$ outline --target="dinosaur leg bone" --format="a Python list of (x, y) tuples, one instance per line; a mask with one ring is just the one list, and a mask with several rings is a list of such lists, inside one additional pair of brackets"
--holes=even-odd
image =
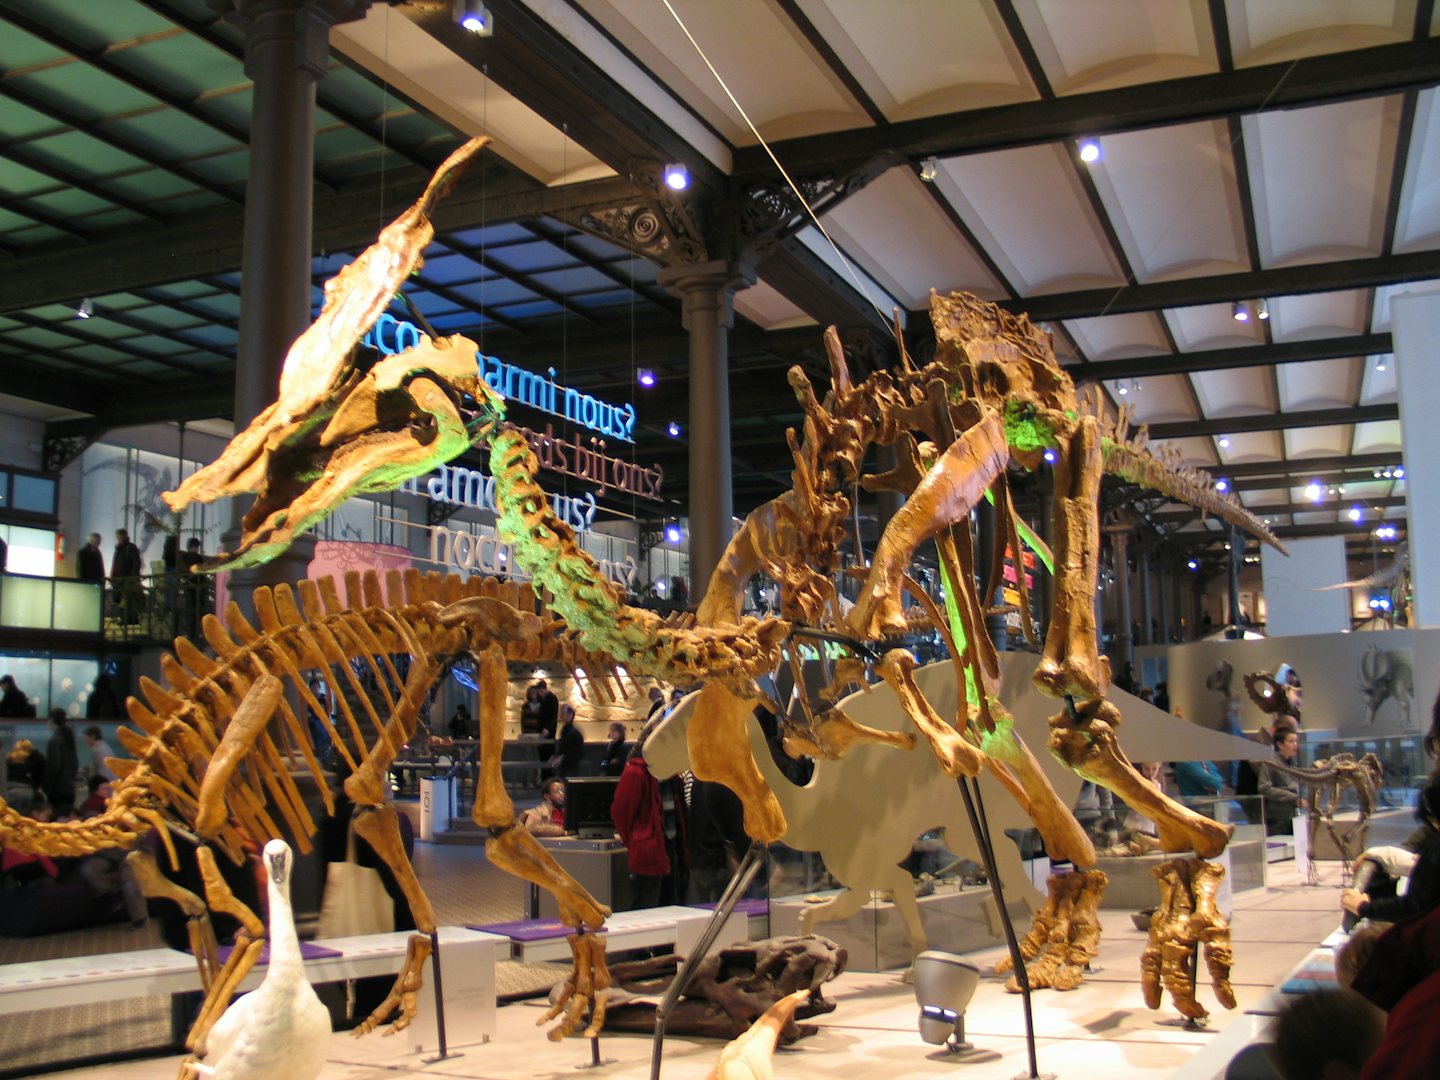
[(854, 635), (863, 639), (874, 639), (889, 633), (903, 633), (907, 626), (900, 603), (904, 576), (918, 545), (968, 514), (1010, 459), (1000, 416), (992, 412), (949, 445), (917, 487), (914, 493), (887, 525), (875, 552), (868, 578), (847, 621)]
[(501, 765), (504, 744), (505, 716), (508, 676), (504, 651), (497, 645), (492, 645), (476, 657), (479, 677), (479, 771), (476, 796), (472, 811), (473, 821), (482, 828), (499, 828), (507, 826), (515, 820), (514, 804), (506, 792)]
[(985, 755), (938, 715), (915, 683), (912, 673), (916, 665), (913, 655), (901, 648), (886, 654), (877, 670), (893, 689), (903, 708), (929, 744), (943, 771), (952, 778), (977, 776), (985, 764)]
[(720, 682), (713, 680), (705, 684), (696, 702), (695, 711), (687, 730), (687, 741), (692, 771), (697, 778), (722, 783), (739, 797), (744, 809), (744, 828), (750, 837), (767, 843), (783, 836), (787, 827), (783, 812), (750, 753), (747, 730), (757, 698), (739, 697)]
[(1120, 719), (1118, 709), (1103, 700), (1081, 706), (1073, 720), (1068, 709), (1050, 719), (1049, 749), (1057, 758), (1084, 778), (1102, 786), (1120, 796), (1127, 805), (1154, 821), (1162, 849), (1166, 851), (1192, 851), (1205, 858), (1215, 857), (1224, 849), (1234, 829), (1233, 825), (1218, 823), (1174, 801), (1155, 788), (1138, 773), (1120, 751), (1114, 730)]
[(982, 746), (987, 756), (987, 763), (1021, 804), (1040, 832), (1050, 857), (1058, 861), (1066, 860), (1083, 869), (1094, 865), (1096, 855), (1092, 840), (1078, 822), (1069, 806), (1062, 801), (1026, 744), (1015, 731), (1013, 720), (997, 701), (991, 700), (990, 709), (997, 722), (996, 732), (982, 739)]
[(363, 838), (390, 869), (409, 904), (423, 948), (416, 946), (407, 949), (406, 962), (387, 997), (355, 1031), (358, 1036), (367, 1033), (386, 1020), (395, 1009), (400, 1009), (386, 1035), (394, 1034), (408, 1027), (417, 1013), (418, 993), (423, 984), (423, 964), (432, 949), (427, 936), (436, 929), (436, 917), (427, 895), (423, 890), (405, 853), (394, 806), (386, 803), (376, 807), (357, 808), (352, 821), (356, 834)]
[(1087, 699), (1102, 696), (1110, 677), (1108, 660), (1098, 655), (1094, 608), (1100, 549), (1099, 495), (1103, 464), (1100, 438), (1094, 417), (1082, 417), (1066, 451), (1060, 454), (1054, 472), (1055, 491), (1053, 521), (1055, 575), (1053, 612), (1041, 660), (1033, 677), (1037, 687), (1054, 696), (1072, 695)]
[(208, 908), (233, 916), (241, 923), (231, 954), (211, 985), (186, 1041), (186, 1045), (198, 1057), (204, 1057), (206, 1039), (211, 1029), (228, 1006), (240, 983), (258, 961), (265, 939), (265, 926), (252, 910), (235, 896), (220, 873), (210, 849), (203, 845), (195, 851), (205, 890)]
[(208, 992), (216, 979), (219, 970), (218, 945), (205, 903), (199, 896), (166, 878), (160, 871), (152, 852), (142, 848), (129, 853), (125, 858), (146, 898), (163, 899), (176, 903), (187, 917), (187, 929), (192, 953), (196, 958), (203, 989)]

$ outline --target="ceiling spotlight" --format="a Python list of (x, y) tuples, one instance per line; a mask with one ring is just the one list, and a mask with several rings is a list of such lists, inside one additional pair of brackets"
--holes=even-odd
[(1348, 519), (1352, 522), (1359, 522), (1361, 519), (1363, 514), (1362, 509), (1358, 506), (1353, 506), (1348, 510), (1347, 515)]
[(681, 426), (676, 421), (671, 421), (667, 426), (667, 432), (670, 437), (675, 438), (679, 437), (681, 433)]
[(673, 191), (682, 191), (688, 188), (690, 179), (687, 166), (680, 163), (673, 163), (665, 166), (663, 173), (663, 181), (666, 187)]
[(1047, 448), (1044, 452), (1043, 455), (1045, 462), (1053, 464), (1057, 459), (1057, 454), (1055, 450)]
[(1129, 394), (1129, 384), (1123, 380), (1120, 380), (1117, 385), (1117, 391), (1119, 395), (1124, 396)]
[(1249, 321), (1249, 311), (1247, 305), (1241, 301), (1235, 301), (1232, 306), (1232, 316), (1235, 321), (1244, 323)]
[(1261, 320), (1268, 320), (1270, 316), (1267, 300), (1263, 299), (1256, 300), (1256, 310), (1257, 318)]
[(455, 18), (461, 27), (479, 36), (492, 36), (494, 29), (494, 20), (487, 7), (478, 0), (457, 0), (455, 7)]
[(647, 388), (651, 388), (655, 386), (657, 382), (656, 375), (652, 369), (644, 368), (640, 368), (637, 372), (637, 381), (640, 386)]
[(1097, 140), (1091, 139), (1084, 139), (1079, 146), (1079, 156), (1082, 162), (1089, 164), (1096, 162), (1101, 158), (1101, 147)]
[(665, 527), (664, 532), (665, 538), (668, 543), (677, 544), (681, 541), (683, 534), (679, 524), (670, 524)]
[(75, 314), (77, 318), (86, 319), (90, 318), (94, 312), (94, 304), (92, 298), (86, 297), (81, 302), (77, 308)]
[(1393, 479), (1403, 479), (1405, 476), (1405, 471), (1403, 467), (1396, 466), (1393, 472)]
[(1385, 372), (1387, 367), (1386, 360), (1384, 355), (1377, 355), (1375, 362), (1375, 370), (1377, 373), (1381, 373)]
[(1198, 562), (1194, 559), (1190, 559), (1187, 564), (1189, 569), (1193, 571), (1198, 569)]
[(1222, 449), (1228, 449), (1230, 445), (1230, 440), (1228, 436), (1221, 436), (1218, 440), (1218, 446)]
[(1222, 478), (1216, 480), (1214, 486), (1216, 491), (1225, 492), (1229, 490), (1228, 485), (1228, 481)]
[(1304, 492), (1306, 498), (1313, 502), (1317, 502), (1321, 500), (1324, 494), (1324, 490), (1320, 484), (1313, 480), (1305, 487)]
[(928, 183), (935, 181), (938, 173), (938, 161), (936, 157), (930, 156), (923, 160), (920, 167), (919, 175), (921, 180)]

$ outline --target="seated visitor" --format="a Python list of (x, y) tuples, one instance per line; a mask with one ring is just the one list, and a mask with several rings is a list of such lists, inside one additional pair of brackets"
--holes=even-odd
[(1420, 793), (1417, 802), (1417, 816), (1432, 829), (1421, 847), (1409, 877), (1409, 883), (1405, 894), (1383, 897), (1370, 895), (1353, 888), (1344, 890), (1341, 895), (1341, 904), (1345, 911), (1359, 918), (1367, 918), (1373, 921), (1402, 922), (1428, 913), (1440, 903), (1440, 830), (1440, 776), (1432, 776)]
[(552, 778), (543, 784), (541, 802), (536, 806), (527, 810), (521, 815), (520, 822), (533, 836), (560, 836), (565, 834), (564, 819), (565, 789), (564, 783), (558, 778)]

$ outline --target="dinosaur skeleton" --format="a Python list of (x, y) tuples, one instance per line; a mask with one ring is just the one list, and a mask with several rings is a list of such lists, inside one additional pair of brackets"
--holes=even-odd
[[(1363, 848), (1369, 818), (1377, 808), (1379, 791), (1384, 775), (1384, 766), (1372, 751), (1358, 760), (1347, 751), (1317, 761), (1309, 768), (1296, 768), (1274, 760), (1266, 763), (1268, 767), (1309, 785), (1309, 825), (1311, 838), (1316, 834), (1318, 825), (1323, 823), (1341, 855), (1342, 884), (1349, 884), (1356, 851)], [(1346, 788), (1355, 791), (1358, 807), (1357, 820), (1342, 833), (1335, 826), (1334, 815)], [(1309, 883), (1319, 884), (1318, 866), (1313, 858), (1309, 860)]]
[[(995, 502), (996, 551), (1031, 549), (1057, 572), (1054, 607), (1035, 682), (1064, 704), (1050, 722), (1049, 750), (1085, 778), (1107, 787), (1156, 823), (1164, 850), (1218, 855), (1233, 831), (1166, 798), (1137, 773), (1118, 746), (1119, 711), (1106, 700), (1110, 666), (1098, 655), (1093, 601), (1100, 553), (1099, 488), (1105, 471), (1198, 506), (1279, 546), (1261, 522), (1168, 450), (1150, 449), (1145, 428), (1131, 436), (1128, 411), (1109, 416), (1098, 391), (1081, 398), (1055, 359), (1048, 334), (968, 294), (930, 298), (938, 346), (932, 363), (876, 372), (854, 383), (835, 330), (825, 333), (831, 385), (822, 400), (799, 367), (788, 376), (806, 419), (786, 436), (795, 464), (792, 489), (752, 513), (721, 556), (692, 625), (627, 605), (534, 482), (538, 466), (523, 433), (502, 423), (503, 404), (476, 375), (475, 345), (461, 336), (428, 340), (361, 371), (354, 348), (412, 270), (433, 233), (429, 212), (485, 141), (472, 139), (443, 164), (421, 198), (328, 285), (322, 313), (288, 351), (278, 400), (166, 499), (171, 509), (254, 492), (240, 541), (215, 567), (261, 564), (352, 494), (390, 489), (487, 440), (499, 530), (531, 587), (420, 576), (347, 577), (345, 601), (331, 582), (256, 591), (257, 628), (233, 606), (203, 622), (210, 655), (183, 637), (163, 666), (168, 688), (146, 680), (129, 714), (141, 732), (121, 736), (134, 757), (104, 813), (81, 823), (37, 824), (0, 804), (0, 842), (23, 851), (69, 854), (132, 843), (143, 830), (186, 830), (201, 840), (209, 907), (241, 913), (246, 946), (217, 968), (199, 898), (168, 889), (192, 915), (208, 1001), (189, 1039), (196, 1049), (258, 952), (263, 925), (223, 890), (208, 846), (239, 860), (246, 845), (284, 834), (305, 851), (313, 827), (288, 776), (287, 755), (318, 776), (320, 768), (285, 687), (322, 717), (303, 671), (326, 671), (331, 701), (361, 700), (331, 735), (354, 771), (344, 786), (357, 805), (356, 829), (397, 873), (421, 928), (393, 993), (361, 1031), (398, 1009), (397, 1030), (413, 1017), (433, 913), (400, 849), (393, 813), (381, 800), (386, 767), (414, 728), (430, 687), (451, 659), (471, 657), (480, 672), (480, 774), (473, 819), (487, 831), (491, 862), (556, 894), (575, 960), (567, 988), (545, 1019), (564, 1014), (551, 1038), (574, 1031), (593, 1004), (590, 1033), (603, 1023), (605, 911), (518, 826), (499, 771), (507, 661), (557, 657), (588, 670), (599, 692), (618, 670), (702, 687), (688, 735), (693, 773), (737, 792), (750, 836), (766, 842), (784, 833), (784, 814), (756, 766), (745, 736), (761, 677), (795, 654), (791, 637), (818, 632), (853, 644), (850, 678), (868, 664), (895, 689), (920, 739), (951, 778), (991, 769), (1033, 817), (1052, 855), (1086, 869), (1096, 860), (1090, 840), (1054, 792), (996, 698), (999, 668), (979, 597), (994, 596), (1002, 565), (979, 592), (967, 516), (983, 497)], [(908, 630), (905, 596), (920, 604), (948, 646), (961, 692), (956, 717), (941, 717), (917, 688), (910, 653), (892, 649), (876, 664), (868, 643)], [(907, 498), (880, 538), (853, 609), (842, 615), (836, 585), (855, 483), (871, 491), (895, 490)], [(1037, 469), (1047, 451), (1055, 457), (1054, 555), (1015, 516), (1008, 469)], [(832, 707), (790, 722), (798, 746), (834, 755), (877, 736)], [(918, 547), (933, 540), (946, 593), (943, 610), (907, 573)], [(741, 614), (747, 584), (761, 571), (778, 583), (780, 617), (758, 619)], [(893, 447), (897, 466), (882, 474), (864, 471), (871, 444)], [(357, 660), (379, 688), (379, 708), (362, 692), (350, 663)], [(911, 743), (887, 736), (896, 753)]]

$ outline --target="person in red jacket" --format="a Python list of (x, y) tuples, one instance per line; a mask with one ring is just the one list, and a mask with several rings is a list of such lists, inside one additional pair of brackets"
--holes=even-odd
[(672, 869), (666, 850), (661, 795), (658, 783), (648, 770), (643, 757), (643, 742), (639, 742), (632, 750), (620, 777), (612, 804), (611, 815), (616, 831), (627, 848), (630, 888), (630, 910), (657, 906), (662, 884)]

